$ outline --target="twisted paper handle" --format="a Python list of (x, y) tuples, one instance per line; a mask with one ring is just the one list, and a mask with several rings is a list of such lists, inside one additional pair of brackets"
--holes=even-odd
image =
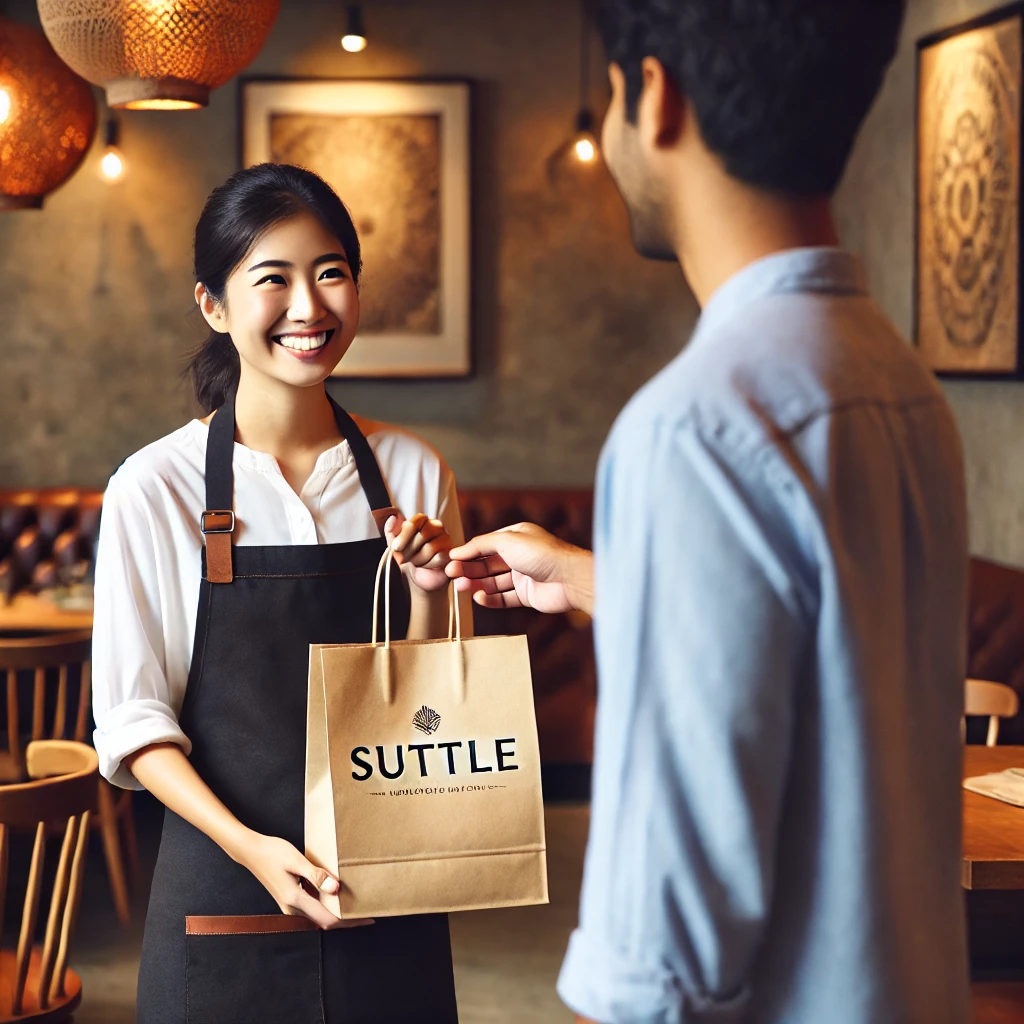
[[(382, 686), (386, 703), (392, 703), (392, 693), (389, 652), (391, 644), (391, 595), (390, 580), (391, 568), (395, 561), (393, 542), (387, 545), (380, 559), (375, 576), (371, 643), (374, 648), (378, 647), (378, 621), (380, 590), (382, 578), (384, 583), (384, 666), (382, 674)], [(448, 588), (449, 602), (449, 613), (448, 640), (453, 642), (453, 651), (455, 659), (456, 692), (460, 704), (465, 698), (465, 669), (462, 651), (462, 632), (460, 606), (454, 580)]]

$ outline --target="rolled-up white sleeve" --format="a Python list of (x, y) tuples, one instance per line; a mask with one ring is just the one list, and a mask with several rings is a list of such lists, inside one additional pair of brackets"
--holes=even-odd
[(666, 427), (635, 441), (628, 453), (606, 452), (599, 488), (595, 633), (600, 670), (591, 821), (578, 928), (572, 936), (558, 985), (562, 1000), (577, 1013), (604, 1024), (739, 1024), (749, 1001), (751, 976), (772, 901), (777, 830), (789, 763), (794, 693), (808, 624), (784, 538), (773, 536), (772, 510), (778, 501), (755, 456), (726, 456), (692, 430)]
[(177, 742), (188, 755), (192, 746), (178, 724), (176, 709), (180, 706), (180, 695), (171, 693), (166, 673), (158, 559), (151, 518), (142, 494), (115, 474), (105, 492), (96, 559), (95, 602), (93, 636), (93, 714), (95, 722), (94, 742), (102, 775), (121, 788), (140, 789), (140, 784), (122, 762), (126, 756), (153, 743)]

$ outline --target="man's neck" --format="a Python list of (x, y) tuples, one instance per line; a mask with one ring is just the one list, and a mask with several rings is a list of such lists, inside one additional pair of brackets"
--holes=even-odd
[(839, 243), (829, 199), (789, 199), (751, 189), (729, 179), (704, 190), (702, 195), (692, 198), (680, 196), (676, 206), (676, 251), (685, 276), (702, 308), (722, 284), (753, 262), (778, 252), (805, 247), (835, 246)]

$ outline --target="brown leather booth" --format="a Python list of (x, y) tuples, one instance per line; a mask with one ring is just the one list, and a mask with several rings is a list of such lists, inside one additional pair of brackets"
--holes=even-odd
[[(475, 612), (475, 630), (481, 634), (528, 634), (532, 658), (542, 756), (547, 766), (562, 766), (554, 775), (547, 770), (553, 787), (585, 792), (587, 774), (580, 769), (590, 763), (596, 689), (590, 620), (584, 615), (546, 616), (527, 610), (498, 611), (478, 608)], [(90, 577), (98, 530), (102, 492), (90, 489), (63, 488), (44, 490), (0, 491), (0, 630), (5, 602), (20, 592), (41, 593)], [(524, 520), (534, 521), (574, 544), (590, 546), (592, 499), (590, 490), (532, 491), (520, 490), (464, 490), (459, 497), (467, 537)]]
[[(498, 611), (478, 608), (474, 618), (479, 634), (526, 633), (531, 650), (542, 756), (547, 765), (586, 766), (591, 760), (596, 684), (590, 620), (584, 615), (545, 616), (528, 610)], [(98, 490), (64, 489), (0, 492), (0, 625), (4, 599), (25, 588), (41, 592), (88, 574), (94, 554), (102, 495)], [(1024, 571), (972, 558), (969, 628), (970, 675), (1009, 683), (1024, 697)], [(589, 547), (592, 535), (592, 491), (588, 490), (496, 489), (468, 489), (460, 492), (460, 504), (467, 537), (521, 521), (533, 521), (571, 543)], [(1024, 743), (1024, 715), (1005, 724), (999, 739), (1007, 743)]]

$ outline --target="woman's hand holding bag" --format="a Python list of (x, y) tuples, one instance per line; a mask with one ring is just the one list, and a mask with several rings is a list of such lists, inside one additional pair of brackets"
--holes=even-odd
[(313, 864), (285, 839), (253, 833), (238, 861), (255, 876), (273, 897), (284, 914), (304, 916), (324, 930), (373, 924), (371, 919), (341, 920), (325, 907), (314, 893), (322, 892), (333, 894), (338, 892), (339, 882), (325, 870)]

